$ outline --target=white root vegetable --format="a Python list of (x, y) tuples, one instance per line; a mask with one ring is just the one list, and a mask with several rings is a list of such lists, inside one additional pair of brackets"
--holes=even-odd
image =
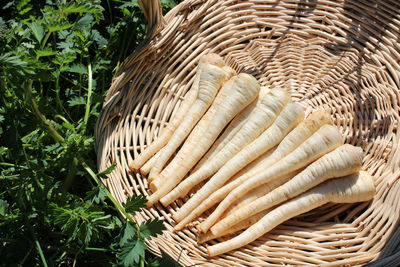
[(182, 206), (180, 210), (173, 215), (174, 219), (179, 222), (193, 210), (197, 206), (210, 195), (219, 188), (237, 172), (262, 154), (278, 144), (287, 134), (290, 131), (304, 119), (304, 111), (300, 106), (294, 103), (288, 103), (271, 126), (266, 130), (256, 139), (246, 146), (215, 173), (205, 185)]
[(179, 108), (171, 120), (167, 125), (162, 131), (161, 135), (154, 140), (142, 153), (130, 163), (129, 167), (132, 171), (136, 172), (155, 154), (168, 142), (178, 126), (186, 115), (188, 111), (195, 101), (198, 94), (199, 84), (200, 75), (203, 68), (207, 67), (208, 63), (216, 66), (222, 68), (225, 64), (221, 57), (215, 54), (209, 54), (201, 57), (199, 63), (198, 67), (196, 71), (196, 75), (192, 86), (185, 96), (184, 100)]
[(199, 169), (188, 177), (178, 185), (169, 193), (160, 200), (166, 206), (178, 198), (184, 196), (196, 185), (212, 175), (245, 146), (256, 138), (267, 128), (272, 124), (281, 111), (290, 100), (290, 94), (286, 91), (279, 89), (273, 89), (268, 94), (264, 95), (256, 105), (248, 117), (246, 122), (229, 142), (210, 160)]
[(224, 213), (223, 217), (229, 216), (230, 214), (234, 213), (241, 208), (247, 205), (257, 199), (269, 193), (280, 186), (284, 184), (301, 172), (298, 170), (293, 172), (292, 172), (276, 179), (259, 187), (255, 188), (234, 202)]
[(251, 190), (275, 179), (280, 175), (295, 171), (306, 166), (323, 155), (335, 149), (343, 144), (343, 138), (337, 128), (331, 125), (324, 125), (316, 132), (291, 153), (270, 167), (245, 182), (230, 192), (227, 196), (218, 206), (212, 214), (201, 224), (200, 228), (204, 233), (211, 227), (229, 206), (237, 199), (241, 197)]
[(269, 156), (275, 151), (277, 146), (274, 147), (267, 151), (257, 158), (250, 163), (248, 164), (233, 176), (223, 185), (225, 185), (233, 181), (238, 178), (240, 178), (249, 172), (253, 171), (253, 170), (258, 168), (264, 164)]
[(284, 157), (293, 151), (302, 143), (314, 133), (322, 126), (326, 124), (333, 124), (329, 116), (326, 112), (321, 110), (317, 110), (312, 113), (303, 121), (290, 132), (288, 134), (280, 143), (271, 155), (262, 160), (262, 164), (260, 164), (256, 167), (243, 173), (242, 181), (245, 181), (256, 175), (270, 166), (277, 162)]
[(247, 228), (259, 221), (262, 218), (270, 211), (268, 210), (259, 213), (243, 221), (237, 224), (230, 228), (225, 232), (221, 233), (217, 235), (214, 234), (210, 231), (206, 233), (202, 233), (198, 235), (197, 242), (200, 244), (204, 243), (210, 240), (230, 234), (234, 233)]
[(260, 237), (285, 221), (299, 215), (330, 202), (339, 203), (352, 203), (371, 200), (375, 193), (375, 186), (372, 178), (367, 172), (361, 172), (344, 177), (330, 180), (290, 200), (275, 208), (268, 213), (256, 223), (251, 226), (242, 233), (231, 239), (214, 245), (207, 248), (209, 256), (214, 256), (239, 248), (248, 244)]
[(202, 137), (199, 139), (193, 140), (190, 135), (177, 154), (167, 166), (160, 174), (160, 179), (166, 179), (162, 186), (148, 198), (147, 206), (150, 206), (156, 202), (178, 184), (189, 171), (207, 151), (211, 147), (213, 143), (224, 128), (233, 118), (256, 98), (260, 89), (260, 85), (256, 79), (250, 75), (242, 73), (233, 78), (233, 83), (229, 90), (229, 97), (224, 98), (219, 104), (215, 113)]
[[(174, 227), (174, 230), (180, 230), (189, 223), (199, 216), (204, 212), (212, 207), (216, 204), (221, 201), (235, 188), (247, 180), (242, 178), (245, 176), (241, 176), (228, 183), (213, 193), (206, 199), (199, 204), (196, 208)], [(265, 194), (271, 191), (284, 183), (294, 176), (298, 172), (283, 175), (262, 188), (262, 190), (254, 192), (249, 192), (254, 194), (244, 196), (244, 197), (239, 200), (240, 202), (243, 201), (243, 203), (236, 203), (239, 205), (244, 205), (248, 202), (254, 200), (253, 198), (255, 198), (263, 193)], [(197, 227), (201, 227), (200, 223)]]
[[(148, 175), (151, 169), (154, 165), (156, 163), (158, 156), (159, 158), (160, 152), (159, 150), (155, 155), (154, 155), (141, 167), (140, 168), (140, 173), (143, 175)], [(153, 181), (151, 180), (153, 179), (148, 179), (149, 182)]]
[(150, 172), (149, 176), (153, 179), (158, 175), (168, 160), (185, 139), (196, 124), (211, 105), (222, 84), (227, 79), (227, 74), (225, 70), (217, 66), (206, 63), (198, 66), (201, 67), (199, 80), (197, 97), (193, 103), (192, 103), (178, 126), (169, 140), (161, 150), (162, 151), (156, 162)]
[(252, 169), (257, 168), (262, 165), (264, 160), (272, 153), (274, 149), (271, 149), (255, 160), (244, 168), (234, 176), (225, 185), (214, 192), (206, 199), (199, 204), (196, 208), (192, 210), (190, 214), (189, 214), (174, 227), (174, 231), (181, 230), (185, 226), (192, 221), (197, 217), (217, 203), (221, 201), (227, 194), (246, 180), (247, 178), (243, 179), (245, 173), (252, 170)]
[[(215, 115), (218, 111), (218, 108), (222, 103), (225, 99), (229, 97), (229, 93), (235, 79), (231, 77), (231, 79), (224, 83), (222, 89), (219, 91), (217, 96), (210, 108), (209, 108), (205, 114), (196, 125), (188, 137), (185, 141), (185, 143), (189, 144), (194, 142), (198, 142), (204, 135), (207, 130), (211, 120), (213, 119)], [(150, 183), (150, 189), (154, 192), (161, 188), (163, 184), (165, 184), (167, 178), (163, 178), (161, 175), (154, 179), (151, 177), (148, 179), (153, 182)], [(162, 150), (159, 152), (162, 153)]]
[(223, 147), (230, 142), (230, 141), (246, 122), (249, 116), (252, 112), (255, 107), (261, 100), (264, 95), (268, 93), (270, 89), (265, 86), (261, 86), (258, 97), (242, 111), (238, 114), (235, 117), (229, 124), (218, 139), (217, 139), (209, 150), (201, 159), (196, 165), (191, 172), (192, 174), (196, 171), (207, 161), (215, 156)]
[[(290, 153), (302, 143), (323, 125), (328, 124), (333, 124), (329, 114), (322, 110), (318, 110), (313, 112), (303, 121), (288, 134), (280, 143), (272, 154), (267, 158), (264, 161), (258, 168), (254, 168), (245, 174), (248, 179), (254, 176), (263, 170), (264, 170), (278, 161)], [(228, 214), (242, 206), (243, 206), (261, 196), (266, 194), (262, 192), (268, 192), (270, 184), (268, 184), (263, 186), (258, 189), (253, 189), (254, 194), (248, 193), (244, 198), (243, 196), (240, 200), (236, 200), (234, 205), (229, 208), (225, 213)], [(243, 180), (247, 180), (244, 176)]]
[[(185, 143), (189, 143), (201, 139), (206, 131), (209, 125), (211, 120), (217, 112), (217, 107), (219, 102), (224, 98), (228, 97), (228, 90), (225, 88), (229, 88), (233, 82), (233, 78), (224, 83), (223, 87), (218, 94), (213, 104), (207, 111), (205, 114), (196, 125), (188, 137), (185, 141)], [(149, 177), (148, 180), (151, 181), (150, 185), (150, 189), (154, 192), (161, 188), (163, 184), (165, 184), (166, 179), (169, 179), (163, 177), (159, 174), (156, 178)], [(171, 157), (171, 160), (175, 157)], [(159, 152), (162, 153), (162, 150)]]
[(333, 151), (326, 154), (308, 166), (301, 172), (290, 180), (264, 196), (260, 197), (248, 204), (237, 210), (233, 213), (215, 224), (210, 230), (215, 234), (222, 233), (234, 225), (245, 219), (262, 211), (270, 208), (298, 195), (329, 179), (345, 176), (357, 172), (361, 169), (363, 157), (363, 152), (361, 148), (346, 144), (339, 147)]
[(280, 143), (274, 153), (270, 156), (268, 161), (263, 166), (264, 169), (272, 165), (287, 155), (298, 147), (302, 143), (313, 134), (322, 126), (326, 124), (333, 124), (329, 114), (322, 110), (317, 110), (312, 113), (303, 121), (298, 125), (290, 132), (287, 135)]
[[(237, 200), (221, 215), (222, 220), (226, 217), (234, 213), (238, 210), (259, 198), (265, 195), (287, 182), (292, 178), (299, 173), (299, 171), (295, 171), (288, 174), (281, 175), (274, 180), (250, 191), (248, 193)], [(211, 201), (213, 205), (221, 201), (234, 189), (245, 182), (248, 178), (244, 175), (237, 179), (237, 181), (233, 181), (219, 189), (215, 192), (198, 207), (193, 211), (198, 213), (199, 208), (206, 210), (205, 205), (207, 208), (211, 208)], [(205, 233), (207, 231), (201, 228), (205, 226), (202, 224), (198, 224), (197, 229), (201, 232)], [(192, 219), (192, 213), (187, 216)], [(222, 236), (221, 232), (218, 232), (218, 236)], [(188, 223), (185, 218), (182, 222)], [(220, 196), (218, 198), (215, 196)], [(250, 219), (247, 218), (243, 220)]]

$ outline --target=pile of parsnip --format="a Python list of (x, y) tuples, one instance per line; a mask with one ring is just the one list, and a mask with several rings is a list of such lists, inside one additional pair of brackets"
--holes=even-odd
[(209, 54), (201, 57), (193, 84), (174, 116), (155, 141), (150, 144), (130, 165), (131, 170), (148, 176), (152, 193), (146, 205), (150, 206), (159, 201), (165, 206), (193, 191), (196, 185), (203, 184), (172, 217), (176, 222), (175, 230), (180, 230), (209, 209), (214, 208), (211, 214), (197, 225), (199, 243), (232, 233), (239, 232), (236, 236), (229, 240), (208, 247), (209, 256), (214, 256), (243, 246), (255, 240), (284, 221), (329, 202), (340, 203), (350, 203), (370, 200), (376, 192), (372, 177), (368, 173), (361, 171), (363, 152), (361, 148), (343, 143), (343, 137), (337, 128), (333, 126), (329, 115), (321, 110), (314, 111), (305, 118), (303, 107), (291, 102), (291, 96), (286, 90), (261, 87), (258, 81), (250, 75), (242, 73), (238, 74), (224, 63), (221, 57), (215, 54)]

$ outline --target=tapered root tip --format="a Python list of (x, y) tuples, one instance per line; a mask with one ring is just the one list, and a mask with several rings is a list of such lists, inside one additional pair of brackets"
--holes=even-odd
[(176, 228), (177, 228), (181, 227), (180, 229), (177, 230), (179, 230), (183, 228), (180, 226), (180, 224), (181, 226), (180, 221), (176, 220), (176, 217), (175, 219), (177, 212), (178, 211), (172, 211), (171, 214), (172, 219), (174, 219), (177, 224), (173, 227)]
[(229, 241), (225, 241), (225, 242), (214, 244), (216, 245), (207, 246), (207, 252), (210, 257), (218, 256), (219, 255), (228, 252), (237, 248), (238, 247), (232, 248), (230, 243), (228, 245)]

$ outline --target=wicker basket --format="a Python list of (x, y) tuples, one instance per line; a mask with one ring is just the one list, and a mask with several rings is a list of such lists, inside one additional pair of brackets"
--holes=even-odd
[(150, 31), (146, 43), (127, 58), (115, 76), (96, 127), (96, 141), (99, 169), (103, 170), (115, 162), (117, 167), (104, 182), (116, 199), (122, 203), (129, 197), (138, 194), (149, 195), (147, 178), (129, 172), (128, 163), (154, 139), (176, 110), (192, 83), (199, 56), (213, 51), (222, 56), (228, 64), (238, 71), (253, 74), (263, 85), (285, 87), (291, 90), (294, 100), (311, 110), (321, 108), (329, 111), (335, 123), (346, 138), (346, 142), (362, 147), (366, 154), (362, 168), (374, 176), (378, 191), (373, 201), (359, 204), (329, 204), (286, 222), (256, 241), (242, 248), (218, 257), (208, 258), (205, 245), (197, 245), (195, 227), (173, 233), (170, 212), (183, 204), (183, 199), (165, 208), (159, 204), (134, 216), (139, 223), (150, 218), (164, 218), (167, 231), (148, 243), (150, 250), (159, 255), (164, 251), (184, 265), (202, 264), (224, 266), (305, 265), (358, 265), (370, 262), (383, 266), (395, 265), (400, 255), (400, 233), (398, 229), (400, 210), (400, 135), (399, 131), (400, 43), (400, 4), (397, 0), (387, 1), (347, 0), (343, 1), (323, 0), (220, 1), (214, 0), (185, 0), (162, 18), (159, 0), (148, 0), (140, 3), (149, 23)]

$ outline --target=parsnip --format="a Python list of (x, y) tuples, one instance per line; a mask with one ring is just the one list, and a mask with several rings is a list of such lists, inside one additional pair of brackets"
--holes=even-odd
[(288, 103), (271, 126), (266, 130), (256, 139), (246, 146), (215, 173), (210, 179), (189, 201), (185, 203), (179, 211), (173, 215), (174, 219), (179, 222), (193, 210), (197, 206), (210, 195), (219, 188), (237, 172), (262, 154), (276, 145), (304, 118), (304, 111), (300, 106), (294, 103)]
[[(196, 207), (182, 220), (174, 227), (174, 230), (180, 230), (186, 225), (192, 221), (197, 217), (217, 203), (224, 199), (232, 190), (247, 180), (248, 179), (243, 179), (243, 175), (228, 183), (214, 192), (207, 198), (203, 201)], [(265, 194), (271, 191), (282, 184), (295, 175), (295, 173), (289, 173), (281, 176), (277, 179), (273, 181), (263, 188)], [(249, 196), (244, 196), (246, 197), (253, 198)], [(201, 223), (197, 226), (200, 227)], [(261, 194), (259, 191), (257, 194)]]
[(303, 121), (288, 134), (280, 143), (275, 151), (268, 159), (260, 169), (255, 169), (251, 172), (248, 173), (248, 177), (251, 177), (258, 173), (262, 169), (264, 169), (272, 165), (287, 155), (295, 149), (308, 138), (314, 133), (323, 125), (328, 124), (333, 124), (329, 114), (322, 110), (317, 110), (312, 113)]
[(202, 138), (194, 140), (189, 137), (185, 142), (177, 154), (159, 176), (163, 179), (168, 177), (162, 187), (152, 194), (148, 199), (147, 206), (152, 205), (171, 190), (176, 184), (178, 184), (189, 171), (207, 151), (227, 124), (231, 121), (236, 114), (237, 114), (253, 101), (257, 96), (260, 89), (260, 85), (256, 79), (250, 75), (242, 73), (235, 77), (232, 85), (229, 90), (229, 97), (226, 97), (217, 107), (217, 111), (211, 120)]
[(277, 146), (274, 147), (267, 151), (240, 170), (233, 176), (223, 185), (225, 185), (233, 181), (238, 178), (242, 177), (243, 176), (249, 172), (253, 171), (253, 170), (258, 168), (264, 164), (269, 156), (275, 151)]
[[(151, 169), (154, 165), (156, 163), (158, 156), (159, 158), (160, 152), (162, 150), (160, 150), (148, 160), (147, 161), (141, 168), (140, 166), (140, 172), (143, 176), (144, 175), (150, 174), (149, 173)], [(153, 181), (151, 180), (153, 179), (148, 179), (149, 182)]]
[[(268, 151), (248, 165), (236, 174), (222, 187), (216, 191), (211, 194), (208, 198), (203, 201), (194, 209), (182, 220), (174, 227), (174, 230), (181, 230), (182, 228), (204, 212), (220, 201), (231, 191), (245, 181), (241, 178), (245, 175), (244, 174), (253, 169), (258, 167), (262, 164), (266, 157), (270, 155), (274, 149), (270, 149), (272, 150)], [(173, 215), (174, 218), (174, 212)]]
[(201, 225), (202, 232), (205, 232), (213, 225), (226, 209), (237, 199), (244, 195), (251, 190), (263, 184), (270, 182), (280, 175), (295, 171), (307, 165), (327, 153), (333, 150), (343, 144), (343, 138), (337, 128), (331, 125), (324, 125), (316, 132), (296, 149), (288, 155), (262, 172), (251, 178), (230, 192), (225, 199), (221, 202), (215, 210)]
[(201, 67), (199, 80), (197, 97), (193, 103), (192, 103), (178, 126), (169, 140), (161, 150), (162, 151), (156, 162), (150, 172), (149, 176), (152, 180), (158, 175), (168, 160), (185, 139), (196, 124), (211, 105), (222, 84), (227, 79), (227, 74), (225, 70), (217, 66), (206, 63), (198, 66)]
[(280, 186), (271, 192), (260, 197), (248, 204), (237, 210), (232, 214), (223, 219), (210, 228), (214, 235), (224, 232), (232, 226), (249, 217), (279, 204), (304, 192), (329, 179), (348, 175), (357, 172), (361, 169), (363, 157), (363, 152), (361, 148), (346, 144), (326, 154), (308, 166), (300, 173), (284, 184)]
[(264, 158), (260, 164), (256, 167), (252, 168), (247, 171), (243, 173), (243, 177), (241, 177), (241, 183), (251, 178), (275, 163), (287, 155), (298, 147), (302, 143), (314, 133), (322, 126), (326, 124), (333, 124), (329, 116), (326, 112), (321, 110), (317, 110), (312, 113), (303, 121), (297, 126), (284, 138), (270, 156)]
[(195, 101), (198, 94), (200, 76), (202, 70), (208, 66), (209, 63), (216, 66), (222, 68), (225, 64), (222, 58), (215, 54), (208, 54), (201, 57), (199, 63), (198, 67), (196, 71), (196, 75), (192, 86), (185, 96), (184, 100), (179, 108), (171, 120), (163, 130), (160, 136), (145, 149), (138, 157), (133, 160), (129, 166), (131, 170), (136, 172), (156, 153), (168, 142), (178, 126), (181, 122), (188, 111)]
[(252, 242), (285, 221), (298, 215), (309, 211), (329, 202), (338, 203), (352, 203), (371, 200), (375, 193), (375, 186), (372, 178), (367, 172), (361, 172), (349, 176), (330, 180), (298, 196), (275, 208), (268, 213), (256, 223), (251, 226), (242, 233), (231, 239), (221, 243), (207, 247), (209, 256), (214, 256), (239, 248)]
[(290, 94), (286, 91), (282, 90), (279, 88), (271, 90), (268, 94), (264, 95), (254, 108), (248, 117), (246, 122), (229, 142), (210, 160), (206, 163), (198, 170), (183, 181), (169, 193), (160, 200), (163, 205), (167, 205), (177, 199), (177, 198), (185, 196), (193, 187), (213, 174), (246, 145), (251, 142), (256, 138), (267, 128), (271, 125), (277, 116), (288, 102), (290, 101)]
[(224, 213), (223, 217), (225, 217), (231, 214), (237, 212), (235, 211), (247, 205), (257, 199), (267, 194), (282, 185), (289, 181), (298, 174), (300, 173), (300, 170), (295, 170), (297, 171), (292, 172), (274, 180), (259, 187), (255, 188), (240, 198), (235, 201)]
[(261, 86), (258, 97), (242, 111), (238, 114), (235, 117), (229, 124), (218, 139), (214, 143), (207, 153), (206, 153), (196, 165), (191, 172), (192, 174), (196, 171), (207, 161), (212, 158), (227, 144), (228, 144), (233, 137), (240, 129), (247, 120), (249, 116), (258, 103), (262, 100), (263, 96), (271, 90), (265, 86)]
[[(213, 119), (217, 112), (218, 108), (225, 99), (229, 96), (229, 92), (232, 85), (235, 79), (231, 78), (230, 80), (226, 81), (223, 85), (222, 89), (218, 92), (217, 96), (210, 108), (209, 108), (205, 114), (196, 125), (188, 137), (184, 142), (190, 144), (188, 143), (197, 142), (202, 138), (207, 130), (211, 120)], [(149, 180), (153, 182), (150, 183), (150, 189), (154, 192), (161, 188), (166, 181), (169, 177), (165, 178), (160, 175), (155, 178), (149, 177)], [(160, 153), (163, 151), (161, 149)]]
[[(218, 107), (223, 103), (225, 99), (229, 97), (230, 89), (233, 85), (235, 78), (231, 78), (223, 84), (222, 89), (218, 92), (217, 96), (210, 107), (205, 114), (196, 125), (188, 137), (185, 141), (185, 143), (190, 144), (194, 142), (198, 142), (198, 140), (202, 139), (208, 129), (210, 122), (218, 112)], [(154, 192), (161, 188), (169, 177), (164, 178), (160, 175), (155, 179), (148, 178), (152, 181), (150, 184), (150, 189)]]
[(266, 210), (259, 213), (243, 221), (237, 224), (230, 228), (226, 231), (217, 235), (213, 234), (210, 230), (206, 233), (199, 234), (197, 241), (200, 244), (204, 243), (210, 240), (223, 236), (240, 231), (249, 227), (257, 222), (266, 215), (269, 211), (270, 210)]

